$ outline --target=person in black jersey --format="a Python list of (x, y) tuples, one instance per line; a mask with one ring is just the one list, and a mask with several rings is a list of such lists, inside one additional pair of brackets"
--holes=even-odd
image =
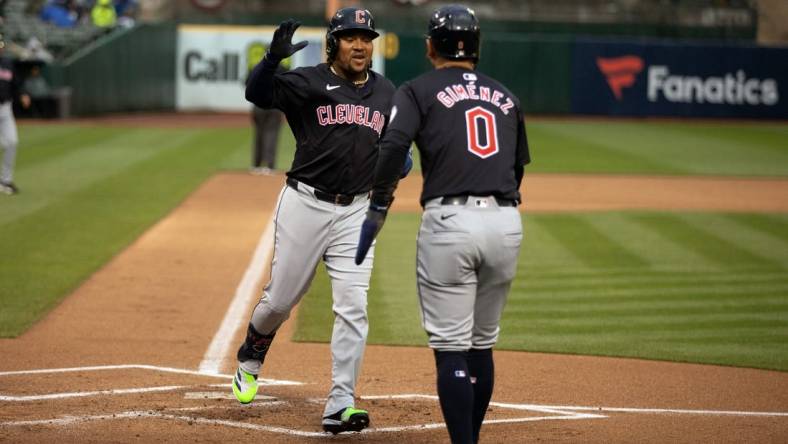
[(362, 263), (374, 238), (384, 223), (411, 141), (415, 140), (420, 153), (424, 183), (420, 201), (424, 209), (417, 245), (417, 281), (423, 324), (434, 352), (437, 374), (437, 390), (445, 421), (452, 443), (476, 443), (493, 390), (494, 372), (492, 349), (497, 340), (501, 315), (516, 271), (522, 235), (522, 223), (518, 208), (524, 167), (530, 160), (524, 121), (519, 101), (504, 85), (474, 69), (479, 55), (480, 29), (473, 11), (463, 6), (449, 5), (436, 10), (428, 23), (427, 55), (435, 69), (402, 85), (394, 94), (389, 124), (381, 143), (370, 204), (357, 245), (356, 263)]
[(246, 99), (262, 108), (277, 108), (283, 112), (295, 137), (296, 153), (278, 202), (275, 217), (275, 243), (270, 280), (251, 317), (246, 337), (237, 354), (239, 365), (231, 388), (240, 403), (251, 403), (257, 392), (257, 379), (267, 352), (277, 330), (310, 286), (318, 262), (322, 260), (331, 279), (335, 319), (331, 341), (332, 361), (332, 384), (324, 411), (322, 426), (328, 432), (360, 431), (369, 425), (368, 411), (355, 408), (354, 396), (368, 331), (366, 300), (372, 266), (371, 255), (359, 268), (353, 265), (354, 249), (367, 206), (378, 152), (377, 143), (385, 124), (395, 86), (390, 81), (370, 69), (374, 38), (378, 36), (372, 15), (368, 10), (350, 7), (338, 10), (330, 22), (326, 37), (327, 62), (276, 74), (278, 62), (306, 46), (307, 42), (291, 43), (299, 23), (291, 19), (282, 23), (275, 32), (266, 55), (250, 74), (246, 90)]
[(5, 41), (0, 34), (0, 148), (3, 152), (0, 168), (0, 193), (10, 195), (18, 194), (19, 190), (13, 180), (18, 142), (18, 133), (13, 110), (13, 102), (17, 97), (22, 108), (26, 109), (30, 107), (31, 100), (28, 94), (22, 92), (19, 80), (14, 68), (14, 62), (9, 58), (5, 56)]

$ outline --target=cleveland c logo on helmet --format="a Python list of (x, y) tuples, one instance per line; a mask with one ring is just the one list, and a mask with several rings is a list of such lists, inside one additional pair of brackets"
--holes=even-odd
[(326, 54), (329, 60), (333, 60), (336, 55), (338, 48), (337, 34), (344, 31), (355, 30), (360, 30), (369, 33), (373, 39), (378, 37), (379, 33), (375, 29), (374, 19), (369, 10), (353, 7), (347, 7), (338, 10), (331, 19), (328, 26), (326, 36)]

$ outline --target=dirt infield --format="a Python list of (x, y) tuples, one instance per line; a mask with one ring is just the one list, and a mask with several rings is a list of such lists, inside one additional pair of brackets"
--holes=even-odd
[[(430, 351), (422, 347), (369, 346), (359, 384), (357, 405), (370, 410), (373, 427), (365, 433), (331, 437), (320, 432), (320, 415), (330, 376), (330, 353), (327, 344), (294, 343), (289, 340), (292, 321), (286, 323), (269, 353), (261, 396), (252, 406), (241, 406), (230, 397), (228, 376), (234, 369), (233, 353), (265, 276), (249, 277), (265, 265), (269, 220), (284, 176), (257, 177), (239, 173), (215, 175), (176, 209), (85, 282), (59, 306), (20, 338), (0, 341), (0, 442), (262, 442), (271, 443), (312, 442), (431, 443), (448, 441), (434, 394), (434, 367)], [(736, 368), (621, 359), (496, 351), (497, 380), (489, 420), (482, 433), (482, 442), (784, 442), (788, 440), (788, 373)], [(572, 176), (528, 176), (525, 211), (601, 210), (634, 208), (788, 212), (788, 181)], [(418, 210), (419, 178), (406, 179), (398, 193), (396, 211)], [(228, 313), (228, 306), (240, 308), (232, 317)], [(220, 375), (207, 375), (207, 369), (217, 369)]]

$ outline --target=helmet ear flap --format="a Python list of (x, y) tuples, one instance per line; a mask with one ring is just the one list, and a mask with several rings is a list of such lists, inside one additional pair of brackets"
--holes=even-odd
[(333, 60), (336, 55), (338, 48), (338, 43), (336, 37), (330, 32), (326, 32), (326, 55), (328, 60)]

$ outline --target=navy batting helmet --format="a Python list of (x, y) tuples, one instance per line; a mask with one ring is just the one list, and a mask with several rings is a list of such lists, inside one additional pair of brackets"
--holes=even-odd
[(326, 34), (326, 53), (329, 59), (334, 59), (338, 48), (337, 34), (351, 30), (361, 30), (370, 34), (373, 39), (379, 36), (379, 32), (375, 31), (374, 19), (369, 10), (352, 7), (346, 7), (338, 10), (331, 19)]
[(446, 5), (435, 10), (429, 21), (428, 30), (428, 35), (437, 53), (443, 57), (454, 60), (463, 59), (471, 59), (476, 63), (479, 57), (480, 39), (480, 29), (478, 21), (473, 10), (462, 5)]

